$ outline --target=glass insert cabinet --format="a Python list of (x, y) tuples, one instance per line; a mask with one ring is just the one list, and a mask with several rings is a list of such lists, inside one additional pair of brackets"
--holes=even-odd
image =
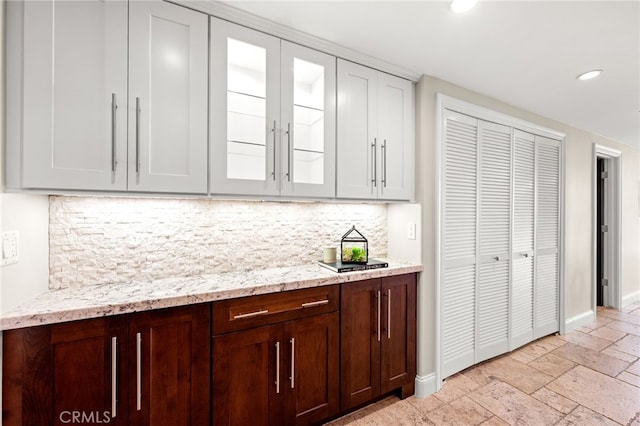
[(223, 20), (211, 18), (211, 133), (211, 192), (215, 194), (280, 195), (292, 195), (310, 197), (333, 197), (335, 193), (335, 113), (336, 58)]

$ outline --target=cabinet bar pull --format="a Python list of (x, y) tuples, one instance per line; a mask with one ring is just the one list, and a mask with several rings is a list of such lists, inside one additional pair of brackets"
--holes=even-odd
[(274, 119), (272, 133), (273, 131), (273, 170), (271, 174), (274, 181), (276, 180), (276, 142), (277, 144), (276, 137), (276, 119), (275, 121)]
[(261, 311), (250, 312), (252, 313), (241, 314), (235, 315), (233, 318), (234, 320), (239, 319), (254, 317), (256, 316), (263, 315), (269, 312), (268, 310), (259, 310)]
[(142, 389), (142, 338), (141, 333), (136, 333), (136, 356), (137, 360), (136, 371), (136, 405), (137, 411), (141, 411)]
[(111, 119), (111, 154), (112, 158), (111, 167), (112, 172), (115, 172), (117, 167), (116, 152), (116, 111), (117, 109), (116, 94), (112, 92)]
[(111, 417), (115, 418), (117, 414), (117, 350), (117, 337), (112, 337), (111, 340)]
[(275, 382), (276, 388), (276, 393), (279, 394), (280, 392), (280, 343), (276, 342), (275, 346), (276, 352), (276, 378)]
[(387, 142), (385, 138), (382, 145), (381, 146), (383, 163), (382, 161), (382, 181), (383, 187), (387, 188), (386, 187), (386, 171), (387, 167), (386, 160), (387, 155), (386, 144)]
[(302, 308), (316, 307), (315, 306), (325, 305), (329, 303), (329, 300), (327, 299), (323, 299), (325, 300), (321, 300), (312, 302), (303, 303), (302, 306), (301, 304)]
[(135, 129), (136, 133), (136, 173), (139, 174), (140, 170), (140, 111), (141, 113), (140, 104), (140, 98), (136, 96), (136, 125)]
[(291, 377), (290, 375), (291, 386), (292, 390), (294, 388), (294, 384), (295, 366), (295, 338), (291, 338), (290, 340), (291, 346)]
[(286, 175), (289, 182), (291, 181), (291, 125), (289, 122), (287, 125), (287, 157), (288, 155), (287, 164), (287, 171)]
[(391, 319), (391, 289), (388, 289), (387, 300), (388, 304), (387, 309), (387, 335), (388, 339), (390, 339)]
[(380, 331), (381, 321), (381, 317), (380, 319), (381, 313), (381, 292), (377, 290), (377, 311), (378, 309), (377, 316), (377, 340), (380, 341), (381, 339)]
[(372, 145), (371, 144), (372, 150), (372, 182), (374, 187), (378, 186), (377, 185), (377, 172), (376, 168), (377, 158), (377, 140), (378, 139), (374, 138), (374, 141)]

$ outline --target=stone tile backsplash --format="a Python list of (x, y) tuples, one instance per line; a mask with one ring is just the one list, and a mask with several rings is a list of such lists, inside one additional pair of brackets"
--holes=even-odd
[(385, 256), (387, 252), (387, 207), (383, 204), (344, 204), (243, 201), (225, 201), (206, 199), (173, 199), (51, 196), (49, 233), (50, 243), (50, 288), (57, 288), (117, 282), (147, 281), (161, 278), (174, 277), (311, 263), (322, 257), (322, 248), (326, 246), (339, 246), (340, 237), (354, 224), (369, 240), (370, 256)]

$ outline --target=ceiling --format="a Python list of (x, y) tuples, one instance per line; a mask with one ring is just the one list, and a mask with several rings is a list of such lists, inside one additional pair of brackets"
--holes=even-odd
[[(404, 68), (417, 75), (426, 74), (455, 84), (538, 114), (640, 149), (640, 1), (497, 1), (481, 0), (472, 11), (457, 16), (448, 10), (448, 1), (375, 1), (297, 0), (293, 1), (241, 0), (223, 3), (280, 24), (312, 35)], [(605, 71), (595, 80), (577, 81), (576, 76), (586, 71), (599, 68)]]

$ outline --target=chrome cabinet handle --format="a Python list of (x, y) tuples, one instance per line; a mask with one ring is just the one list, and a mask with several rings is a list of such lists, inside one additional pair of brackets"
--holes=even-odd
[(117, 416), (117, 337), (112, 337), (111, 340), (111, 417), (114, 418)]
[(383, 162), (382, 163), (382, 181), (383, 187), (387, 188), (386, 187), (386, 172), (387, 166), (386, 161), (387, 153), (386, 144), (387, 142), (385, 138), (382, 145), (381, 146), (382, 154), (382, 158)]
[(115, 173), (117, 167), (116, 150), (116, 111), (117, 109), (116, 94), (112, 92), (111, 109), (111, 155), (112, 159), (111, 166), (111, 170)]
[(276, 342), (275, 346), (276, 352), (276, 378), (275, 382), (276, 388), (276, 393), (279, 394), (280, 392), (280, 342)]
[(323, 299), (325, 300), (321, 300), (312, 302), (302, 303), (302, 308), (308, 308), (318, 306), (325, 305), (329, 303), (329, 300), (327, 299)]
[(235, 315), (233, 318), (234, 320), (239, 319), (248, 318), (263, 315), (269, 312), (268, 310), (259, 310), (261, 311), (250, 312), (252, 313), (241, 314)]
[(371, 146), (372, 148), (372, 182), (375, 188), (377, 185), (377, 170), (376, 166), (377, 160), (377, 140), (378, 139), (374, 138), (374, 141)]
[(290, 340), (291, 346), (291, 377), (290, 375), (291, 386), (292, 390), (295, 386), (294, 384), (295, 366), (295, 338), (291, 338)]
[(136, 355), (137, 359), (136, 368), (136, 405), (137, 411), (141, 411), (142, 389), (142, 338), (141, 333), (136, 333)]
[(380, 341), (381, 339), (380, 329), (381, 325), (381, 317), (380, 319), (381, 313), (381, 292), (377, 290), (377, 311), (378, 309), (377, 316), (377, 340)]
[(529, 257), (529, 254), (527, 253), (525, 253), (521, 255), (524, 257), (527, 258)]
[(276, 135), (276, 120), (274, 120), (273, 123), (273, 130), (272, 128), (273, 136), (273, 170), (271, 174), (274, 181), (276, 180), (276, 142), (277, 144)]
[(289, 182), (291, 181), (291, 125), (289, 122), (287, 125), (287, 157), (288, 155), (287, 162), (287, 171), (286, 175)]
[(140, 104), (140, 98), (136, 96), (136, 125), (135, 129), (136, 133), (136, 160), (135, 158), (136, 164), (136, 173), (139, 174), (140, 170), (140, 115), (141, 111)]

